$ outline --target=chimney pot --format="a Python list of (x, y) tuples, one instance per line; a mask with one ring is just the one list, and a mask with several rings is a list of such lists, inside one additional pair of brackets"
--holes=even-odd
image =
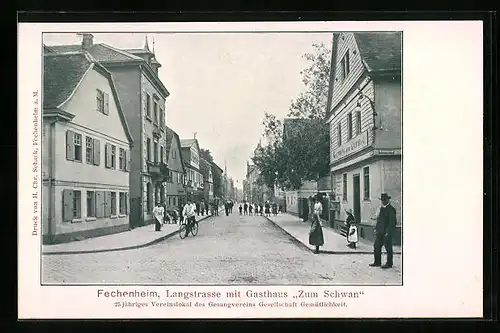
[(93, 35), (89, 33), (83, 33), (82, 36), (82, 48), (86, 50), (90, 49), (93, 45)]

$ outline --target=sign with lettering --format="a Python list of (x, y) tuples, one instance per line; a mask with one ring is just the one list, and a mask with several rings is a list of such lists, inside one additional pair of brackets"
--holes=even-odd
[(368, 131), (365, 131), (355, 137), (349, 141), (345, 143), (333, 151), (333, 160), (337, 160), (346, 157), (355, 153), (359, 151), (368, 146)]

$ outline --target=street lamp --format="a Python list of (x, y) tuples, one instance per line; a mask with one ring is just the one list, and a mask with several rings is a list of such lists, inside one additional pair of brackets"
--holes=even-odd
[[(361, 104), (362, 100), (366, 99), (369, 103), (372, 110), (373, 123), (374, 125), (373, 129), (375, 130), (378, 128), (376, 124), (376, 117), (378, 114), (375, 109), (375, 104), (372, 99), (371, 99), (367, 96), (362, 93), (364, 92), (360, 92), (359, 95), (357, 103), (356, 108), (357, 111), (361, 111)], [(381, 126), (380, 127), (382, 130)]]

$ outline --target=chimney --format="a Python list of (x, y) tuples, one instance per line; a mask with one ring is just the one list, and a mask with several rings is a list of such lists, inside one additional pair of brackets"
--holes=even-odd
[(90, 49), (93, 45), (93, 35), (89, 33), (82, 33), (82, 49), (86, 50)]

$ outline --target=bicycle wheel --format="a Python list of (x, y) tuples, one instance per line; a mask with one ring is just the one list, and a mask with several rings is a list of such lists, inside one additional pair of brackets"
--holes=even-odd
[(191, 234), (194, 236), (196, 236), (198, 232), (198, 223), (199, 222), (195, 221), (192, 223), (191, 230)]
[(180, 227), (179, 228), (179, 235), (181, 239), (184, 239), (186, 236), (186, 231), (187, 225), (185, 223), (181, 223)]

